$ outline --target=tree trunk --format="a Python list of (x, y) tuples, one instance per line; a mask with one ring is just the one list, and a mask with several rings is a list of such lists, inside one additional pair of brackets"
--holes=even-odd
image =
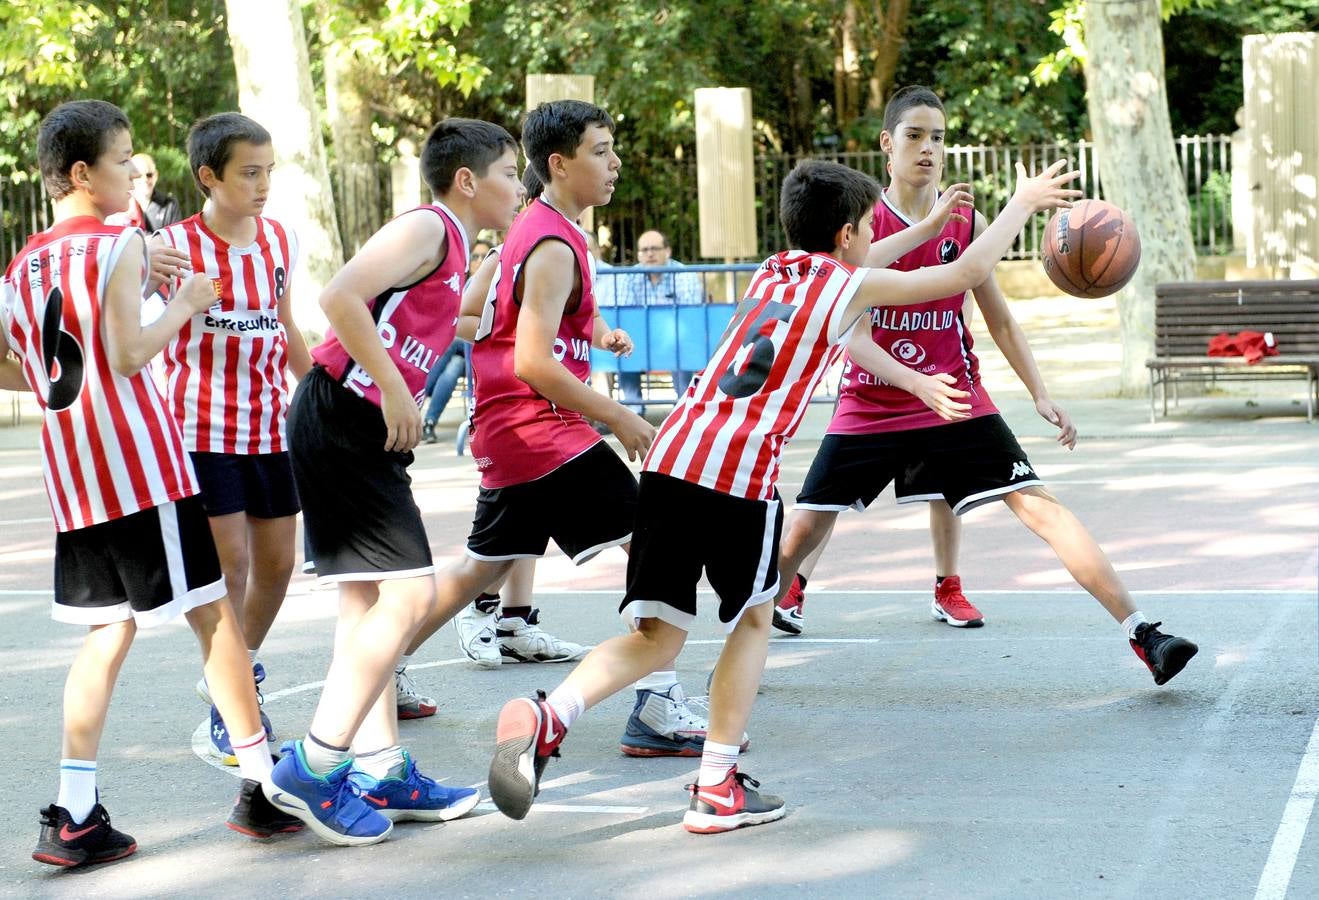
[(835, 62), (835, 95), (836, 121), (839, 132), (844, 132), (860, 115), (860, 98), (861, 62), (858, 41), (858, 17), (857, 0), (846, 0), (838, 26), (838, 38)]
[(1152, 355), (1154, 343), (1154, 285), (1161, 282), (1190, 280), (1193, 276), (1195, 253), (1191, 236), (1185, 182), (1176, 157), (1168, 110), (1159, 0), (1117, 3), (1086, 3), (1085, 23), (1087, 102), (1103, 196), (1126, 211), (1137, 224), (1142, 244), (1142, 260), (1132, 281), (1117, 295), (1123, 354), (1121, 388), (1124, 395), (1136, 396), (1149, 388), (1146, 360)]
[(310, 75), (307, 46), (300, 6), (295, 0), (226, 0), (228, 31), (233, 50), (242, 112), (262, 124), (272, 135), (277, 163), (267, 213), (297, 231), (301, 257), (292, 280), (294, 313), (300, 327), (311, 334), (324, 334), (327, 323), (317, 301), (322, 288), (344, 263), (321, 134), (320, 116)]
[(323, 54), (326, 88), (326, 102), (335, 152), (340, 221), (345, 257), (354, 254), (381, 225), (380, 178), (377, 163), (377, 145), (371, 131), (373, 118), (364, 87), (364, 74), (361, 59), (348, 45), (326, 35)]
[(875, 55), (868, 84), (867, 112), (875, 113), (883, 111), (905, 40), (905, 32), (910, 10), (910, 0), (891, 0), (887, 5), (877, 2), (873, 3), (873, 12), (876, 38), (875, 43)]

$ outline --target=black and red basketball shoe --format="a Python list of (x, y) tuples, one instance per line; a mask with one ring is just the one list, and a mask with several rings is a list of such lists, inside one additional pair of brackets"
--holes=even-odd
[(936, 584), (934, 599), (932, 603), (931, 612), (933, 618), (955, 627), (975, 628), (983, 626), (984, 618), (980, 611), (967, 599), (963, 592), (959, 576), (948, 576)]
[(113, 861), (129, 856), (136, 851), (137, 845), (133, 837), (113, 829), (106, 809), (97, 802), (83, 823), (74, 823), (67, 809), (53, 804), (40, 811), (41, 829), (38, 843), (32, 854), (34, 860), (55, 866), (68, 867)]
[(804, 582), (800, 574), (794, 576), (794, 580), (788, 592), (775, 608), (772, 621), (775, 628), (793, 634), (801, 634), (804, 623), (804, 605), (806, 598), (804, 590)]
[(763, 824), (782, 818), (787, 811), (784, 802), (780, 797), (758, 793), (759, 782), (733, 767), (721, 784), (709, 786), (687, 785), (692, 797), (683, 821), (684, 829), (694, 834), (712, 834), (725, 832), (748, 826)]
[(1133, 651), (1150, 670), (1157, 685), (1162, 685), (1178, 674), (1198, 651), (1196, 644), (1186, 639), (1162, 633), (1157, 629), (1161, 622), (1150, 623), (1146, 622), (1136, 626), (1135, 637), (1129, 640)]
[(550, 758), (559, 756), (558, 748), (566, 732), (561, 722), (547, 702), (544, 691), (537, 691), (536, 698), (517, 698), (506, 703), (500, 712), (496, 726), (496, 747), (488, 775), (490, 797), (500, 811), (514, 820), (525, 818), (539, 789), (539, 780)]

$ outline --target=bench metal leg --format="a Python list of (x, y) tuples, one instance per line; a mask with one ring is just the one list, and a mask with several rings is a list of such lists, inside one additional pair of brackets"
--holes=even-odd
[(1149, 391), (1150, 417), (1150, 424), (1154, 424), (1156, 420), (1155, 395), (1156, 379), (1155, 369), (1150, 369), (1149, 376), (1150, 380)]

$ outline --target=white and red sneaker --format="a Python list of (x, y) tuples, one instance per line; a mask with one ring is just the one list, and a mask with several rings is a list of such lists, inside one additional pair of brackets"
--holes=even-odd
[(535, 698), (517, 698), (506, 703), (499, 714), (496, 726), (496, 750), (489, 770), (488, 783), (491, 798), (499, 810), (514, 820), (525, 818), (539, 789), (539, 780), (550, 757), (559, 757), (558, 748), (566, 732), (560, 720), (548, 704), (544, 691), (538, 691)]
[(712, 834), (725, 832), (748, 826), (763, 824), (782, 818), (786, 812), (784, 801), (780, 797), (758, 793), (759, 782), (740, 772), (734, 766), (721, 784), (709, 786), (687, 785), (692, 797), (683, 821), (684, 829), (694, 834)]
[(963, 594), (959, 576), (948, 576), (936, 585), (931, 611), (933, 618), (944, 622), (954, 627), (981, 627), (984, 623), (984, 616)]
[(794, 580), (788, 592), (776, 607), (773, 616), (773, 625), (780, 630), (793, 634), (801, 634), (804, 621), (804, 603), (806, 598), (804, 590), (804, 582), (800, 574), (794, 576)]

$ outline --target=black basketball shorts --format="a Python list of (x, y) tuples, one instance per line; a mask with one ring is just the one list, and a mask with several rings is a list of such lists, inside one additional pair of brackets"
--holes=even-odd
[(533, 481), (493, 489), (481, 488), (466, 553), (478, 560), (497, 561), (544, 556), (550, 539), (579, 566), (605, 549), (631, 541), (637, 505), (637, 482), (630, 469), (603, 440), (551, 472)]
[(305, 551), (320, 581), (374, 581), (434, 574), (432, 555), (420, 513), (413, 497), (408, 469), (414, 454), (384, 450), (387, 431), (380, 408), (339, 385), (321, 366), (315, 366), (299, 385), (290, 406), (287, 427), (293, 473), (303, 513)]
[(215, 517), (242, 512), (253, 518), (272, 519), (297, 515), (300, 507), (289, 453), (239, 454), (192, 452), (190, 456), (202, 490), (202, 498), (209, 516)]
[(718, 616), (726, 631), (733, 631), (746, 608), (773, 600), (779, 586), (778, 558), (784, 508), (778, 496), (766, 501), (741, 498), (658, 473), (643, 472), (634, 536), (627, 569), (627, 590), (619, 610), (625, 619), (657, 618), (688, 631), (696, 615), (697, 586), (703, 571), (719, 599)]
[(828, 433), (822, 442), (795, 503), (798, 508), (828, 511), (863, 510), (893, 481), (899, 504), (943, 499), (959, 514), (1018, 490), (1043, 484), (1012, 432), (999, 414), (992, 414), (963, 421), (914, 430), (857, 435)]
[(57, 534), (55, 554), (53, 620), (80, 625), (101, 625), (134, 619), (138, 627), (154, 627), (225, 595), (225, 587), (206, 512), (199, 496), (192, 496), (96, 525)]

